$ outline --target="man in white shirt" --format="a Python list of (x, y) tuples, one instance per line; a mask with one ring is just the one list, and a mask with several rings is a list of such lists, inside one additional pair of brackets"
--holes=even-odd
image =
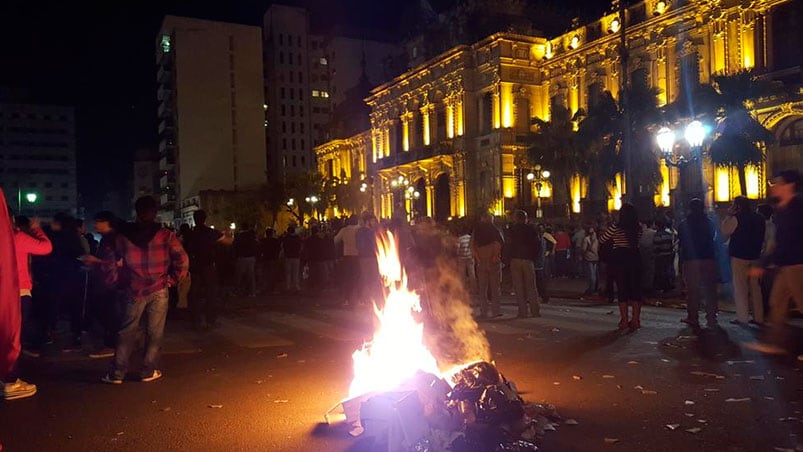
[(360, 271), (359, 254), (357, 246), (357, 232), (361, 226), (356, 215), (352, 215), (347, 221), (345, 226), (335, 235), (334, 240), (336, 246), (342, 244), (343, 248), (343, 256), (340, 263), (343, 285), (344, 305), (352, 304), (357, 302), (358, 290), (358, 286), (360, 279)]
[(466, 285), (466, 289), (472, 294), (476, 292), (477, 288), (475, 265), (471, 249), (471, 237), (470, 230), (466, 229), (458, 238), (458, 270)]

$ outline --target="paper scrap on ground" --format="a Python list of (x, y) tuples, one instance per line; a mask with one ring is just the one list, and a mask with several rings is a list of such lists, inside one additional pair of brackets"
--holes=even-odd
[(695, 402), (690, 400), (685, 400), (684, 404), (687, 406), (690, 406), (695, 404)]
[(686, 431), (690, 433), (695, 434), (696, 434), (703, 430), (700, 428), (695, 427), (695, 428), (686, 429)]
[(680, 424), (667, 424), (666, 427), (671, 430), (675, 430), (680, 427)]
[(610, 444), (614, 444), (619, 442), (620, 440), (617, 438), (605, 438), (604, 441), (605, 443)]
[(208, 408), (221, 408), (224, 406), (221, 404), (210, 404), (209, 403)]
[(580, 423), (574, 419), (567, 419), (565, 422), (566, 425), (577, 425)]
[(747, 402), (751, 400), (748, 396), (747, 398), (729, 398), (724, 401), (726, 402)]

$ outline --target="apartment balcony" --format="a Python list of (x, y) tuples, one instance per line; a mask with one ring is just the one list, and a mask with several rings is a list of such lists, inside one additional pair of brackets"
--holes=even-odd
[(168, 138), (164, 138), (166, 139), (162, 139), (159, 143), (158, 151), (160, 155), (162, 155), (169, 151), (170, 152), (174, 151), (175, 149), (175, 144), (173, 140)]
[(165, 189), (173, 189), (176, 184), (176, 178), (174, 172), (170, 170), (163, 170), (160, 179), (159, 184), (160, 188)]
[(158, 118), (172, 118), (173, 114), (173, 107), (172, 103), (168, 102), (163, 102), (159, 104), (157, 111)]
[(163, 84), (158, 87), (157, 93), (157, 98), (160, 102), (167, 101), (171, 100), (173, 96), (173, 89), (169, 85)]
[(390, 156), (377, 160), (376, 164), (378, 169), (385, 169), (407, 164), (443, 155), (451, 155), (455, 153), (455, 143), (451, 140), (444, 140), (442, 142), (421, 148), (405, 151), (397, 152)]
[(162, 120), (159, 124), (158, 128), (158, 132), (161, 136), (162, 135), (166, 132), (171, 134), (174, 130), (174, 124), (172, 119), (167, 118)]
[(162, 156), (159, 162), (159, 171), (171, 171), (175, 164), (175, 157), (171, 152)]
[(169, 82), (172, 78), (172, 72), (170, 67), (160, 66), (157, 72), (157, 82), (162, 83)]
[(174, 192), (168, 193), (162, 193), (160, 197), (160, 203), (162, 209), (173, 208), (176, 201), (176, 196)]

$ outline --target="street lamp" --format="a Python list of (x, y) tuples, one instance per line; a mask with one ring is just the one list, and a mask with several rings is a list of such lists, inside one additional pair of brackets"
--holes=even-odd
[(36, 202), (38, 197), (36, 193), (27, 193), (26, 196), (26, 200), (30, 203), (32, 204)]
[(315, 218), (318, 219), (317, 211), (315, 209), (315, 205), (319, 200), (319, 198), (315, 195), (311, 195), (307, 197), (306, 196), (305, 201), (312, 206), (313, 213)]
[(543, 187), (543, 183), (550, 177), (551, 173), (547, 170), (542, 169), (541, 165), (535, 165), (532, 171), (527, 174), (526, 179), (535, 185), (537, 197), (537, 203), (536, 218), (543, 218), (543, 213), (541, 203), (541, 192)]
[(706, 135), (707, 131), (705, 126), (698, 120), (695, 120), (688, 124), (685, 130), (685, 138), (690, 146), (690, 147), (694, 148), (698, 148), (702, 145)]
[(664, 156), (666, 157), (671, 155), (674, 147), (675, 139), (675, 134), (672, 130), (665, 126), (659, 129), (656, 136), (656, 140), (659, 147)]

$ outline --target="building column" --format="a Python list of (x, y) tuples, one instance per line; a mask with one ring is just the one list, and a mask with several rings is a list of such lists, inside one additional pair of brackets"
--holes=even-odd
[(493, 128), (497, 129), (501, 127), (501, 106), (500, 85), (498, 82), (493, 89), (492, 99), (493, 109)]
[(431, 130), (430, 123), (431, 125), (430, 116), (430, 103), (420, 109), (422, 120), (422, 140), (423, 146), (429, 146), (431, 142)]
[(449, 98), (445, 105), (446, 117), (446, 125), (445, 123), (446, 131), (446, 137), (450, 139), (454, 137), (455, 125), (455, 109), (453, 99)]
[(434, 200), (435, 190), (433, 185), (429, 181), (426, 186), (427, 206), (427, 216), (434, 217)]
[(403, 151), (410, 151), (410, 118), (408, 113), (406, 113), (401, 116), (402, 130), (402, 147)]
[(454, 108), (455, 112), (456, 132), (456, 136), (462, 136), (465, 132), (464, 124), (464, 120), (463, 101), (464, 94), (461, 90), (456, 96), (456, 99)]

